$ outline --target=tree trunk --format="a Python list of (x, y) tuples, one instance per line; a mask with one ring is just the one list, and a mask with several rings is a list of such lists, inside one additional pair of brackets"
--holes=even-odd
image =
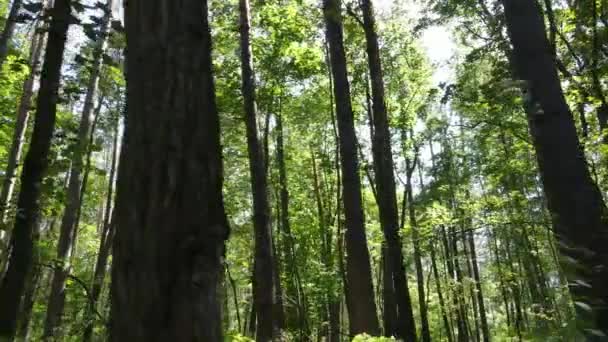
[(430, 342), (431, 338), (428, 319), (428, 312), (424, 284), (424, 271), (422, 267), (422, 260), (420, 246), (420, 242), (419, 229), (415, 211), (412, 184), (412, 176), (416, 165), (411, 162), (409, 158), (406, 158), (406, 166), (407, 170), (406, 181), (406, 192), (409, 214), (409, 219), (412, 231), (412, 241), (414, 248), (414, 257), (417, 280), (417, 285), (421, 324), (421, 333), (423, 342)]
[(442, 319), (443, 323), (449, 342), (453, 342), (454, 338), (453, 337), (453, 331), (448, 316), (441, 286), (441, 282), (438, 271), (436, 263), (435, 250), (435, 246), (431, 246), (431, 265), (433, 273), (435, 280), (439, 303), (441, 311)]
[(21, 177), (21, 185), (17, 205), (17, 209), (19, 213), (16, 217), (11, 240), (11, 251), (7, 270), (0, 286), (0, 338), (12, 338), (15, 333), (18, 312), (24, 288), (24, 284), (31, 267), (35, 248), (35, 239), (40, 208), (41, 182), (48, 166), (48, 159), (55, 122), (62, 62), (70, 19), (70, 0), (55, 0), (48, 36), (48, 42), (42, 70), (40, 89), (38, 94), (34, 127), (29, 150), (26, 156)]
[[(88, 150), (95, 96), (97, 92), (101, 70), (103, 63), (102, 55), (105, 49), (111, 16), (111, 11), (107, 11), (104, 16), (101, 31), (101, 37), (94, 49), (92, 66), (81, 116), (76, 145), (71, 160), (71, 167), (66, 198), (66, 203), (60, 228), (60, 233), (57, 245), (56, 267), (53, 273), (53, 278), (44, 327), (43, 340), (53, 339), (60, 334), (60, 330), (66, 295), (66, 281), (71, 269), (70, 259), (75, 248), (74, 244), (77, 238), (79, 212), (81, 203), (81, 189), (84, 181), (82, 175)], [(110, 10), (114, 0), (108, 0), (107, 5)]]
[[(416, 341), (416, 331), (404, 264), (401, 239), (399, 235), (399, 226), (395, 180), (393, 170), (394, 166), (391, 147), (391, 137), (389, 127), (389, 122), (385, 100), (383, 74), (374, 15), (371, 0), (361, 0), (361, 6), (363, 13), (363, 26), (365, 31), (368, 62), (371, 80), (373, 120), (372, 147), (376, 185), (377, 187), (380, 222), (386, 239), (397, 308), (397, 321), (395, 337), (409, 341)], [(430, 341), (430, 336), (427, 323), (425, 326), (426, 313), (424, 313), (422, 331), (424, 342)]]
[(371, 272), (370, 260), (365, 231), (357, 151), (357, 144), (347, 71), (346, 59), (343, 44), (343, 32), (340, 0), (323, 0), (323, 9), (326, 26), (326, 33), (329, 44), (331, 68), (333, 75), (337, 117), (339, 131), (340, 151), (343, 185), (343, 199), (346, 223), (346, 246), (347, 250), (346, 275), (348, 282), (348, 309), (351, 335), (366, 333), (373, 335), (379, 335), (379, 328), (376, 311)]
[(13, 37), (18, 18), (19, 12), (22, 6), (22, 0), (13, 0), (9, 13), (8, 17), (6, 20), (4, 28), (0, 37), (0, 69), (2, 68), (3, 64), (6, 60), (8, 54), (9, 46), (10, 41)]
[[(21, 159), (22, 152), (25, 141), (25, 135), (27, 128), (34, 90), (34, 85), (40, 69), (40, 61), (42, 54), (46, 33), (36, 31), (42, 27), (37, 27), (33, 35), (30, 50), (30, 73), (23, 84), (21, 97), (17, 112), (11, 146), (10, 148), (1, 191), (0, 192), (0, 226), (6, 225), (18, 170), (18, 166)], [(9, 232), (4, 232), (5, 227), (0, 227), (0, 276), (3, 272), (6, 259), (9, 253), (7, 243)]]
[(22, 149), (25, 142), (25, 134), (27, 127), (30, 110), (32, 106), (32, 99), (34, 92), (34, 84), (40, 70), (40, 61), (45, 39), (45, 34), (37, 31), (42, 27), (37, 27), (33, 35), (30, 50), (30, 59), (29, 63), (30, 69), (30, 73), (23, 84), (21, 97), (17, 112), (14, 131), (3, 183), (0, 195), (0, 222), (6, 223), (9, 204), (11, 200), (17, 175), (17, 168), (21, 159)]
[(482, 333), (482, 340), (485, 342), (490, 342), (490, 335), (487, 320), (484, 299), (482, 288), (482, 284), (480, 278), (479, 266), (477, 260), (477, 256), (475, 242), (473, 233), (470, 229), (467, 235), (469, 247), (472, 258), (471, 262), (472, 262), (473, 273), (474, 277), (479, 311), (481, 329)]
[(222, 341), (220, 288), (222, 279), (225, 242), (229, 234), (222, 193), (223, 173), (218, 114), (216, 104), (211, 55), (211, 37), (208, 19), (208, 2), (197, 0), (170, 1), (148, 0), (129, 2), (125, 9), (127, 44), (126, 70), (127, 88), (127, 111), (124, 137), (118, 171), (112, 270), (110, 330), (109, 341), (196, 341), (215, 342)]
[[(572, 115), (564, 96), (546, 36), (542, 15), (537, 2), (524, 0), (503, 0), (507, 26), (513, 47), (513, 64), (517, 77), (526, 81), (524, 101), (549, 210), (552, 214), (554, 229), (560, 244), (561, 252), (567, 257), (562, 260), (570, 285), (570, 291), (574, 298), (579, 316), (591, 328), (608, 333), (608, 294), (605, 290), (608, 286), (608, 252), (605, 247), (608, 243), (607, 209), (599, 189), (590, 176), (578, 138)], [(576, 260), (575, 266), (568, 260)]]
[(114, 129), (114, 135), (112, 147), (112, 155), (110, 165), (110, 169), (108, 181), (108, 188), (106, 198), (105, 209), (100, 240), (100, 244), (96, 262), (92, 284), (90, 290), (89, 306), (85, 315), (86, 326), (83, 335), (83, 342), (87, 342), (91, 340), (93, 332), (96, 308), (103, 285), (104, 280), (107, 269), (107, 262), (111, 252), (111, 248), (115, 230), (115, 224), (111, 221), (112, 213), (112, 208), (118, 149), (118, 133), (119, 129), (117, 120)]
[(253, 218), (255, 242), (254, 278), (253, 289), (257, 318), (256, 340), (262, 342), (271, 341), (277, 334), (277, 321), (273, 314), (274, 296), (274, 267), (272, 247), (270, 209), (268, 194), (268, 185), (263, 152), (259, 141), (257, 123), (257, 112), (255, 100), (255, 83), (253, 69), (253, 63), (250, 42), (250, 11), (249, 0), (239, 0), (240, 16), (240, 35), (242, 82), (242, 92), (244, 100), (244, 106), (252, 190), (253, 196)]

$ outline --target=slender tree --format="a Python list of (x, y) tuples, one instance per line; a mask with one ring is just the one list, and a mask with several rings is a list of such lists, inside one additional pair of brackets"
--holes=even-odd
[(102, 288), (107, 268), (108, 260), (111, 252), (111, 248), (115, 230), (115, 226), (112, 220), (114, 187), (116, 172), (116, 167), (119, 141), (118, 136), (119, 127), (118, 126), (119, 121), (117, 117), (114, 128), (112, 147), (112, 154), (109, 169), (108, 185), (105, 206), (100, 242), (90, 293), (89, 306), (87, 310), (86, 321), (86, 326), (83, 335), (83, 342), (87, 342), (91, 340), (93, 334), (94, 320), (94, 315), (97, 310), (97, 305)]
[(112, 271), (110, 341), (223, 341), (221, 325), (221, 301), (218, 297), (222, 279), (225, 244), (229, 231), (222, 195), (223, 170), (211, 56), (211, 37), (208, 19), (208, 1), (190, 0), (177, 1), (147, 0), (129, 2), (125, 9), (126, 32), (128, 48), (126, 57), (127, 107), (124, 138), (118, 172)]
[(339, 141), (342, 175), (342, 184), (344, 211), (346, 223), (346, 247), (347, 251), (346, 266), (347, 288), (347, 303), (351, 335), (366, 333), (378, 335), (379, 329), (374, 296), (369, 253), (366, 240), (359, 171), (359, 165), (357, 151), (357, 141), (350, 95), (350, 88), (347, 73), (347, 67), (343, 43), (343, 33), (341, 7), (341, 0), (323, 0), (323, 8), (332, 74), (334, 83), (333, 87), (339, 133)]
[(52, 12), (52, 17), (48, 34), (48, 41), (42, 71), (40, 87), (37, 102), (34, 126), (29, 149), (26, 156), (21, 177), (21, 186), (17, 203), (17, 213), (10, 244), (11, 251), (7, 269), (0, 287), (0, 338), (12, 338), (15, 333), (18, 311), (21, 303), (25, 282), (30, 271), (35, 251), (35, 239), (40, 210), (41, 182), (48, 166), (48, 159), (55, 122), (58, 98), (58, 91), (66, 39), (70, 22), (71, 0), (56, 0)]
[(86, 181), (83, 176), (86, 157), (90, 142), (92, 117), (103, 61), (103, 55), (106, 45), (112, 13), (113, 0), (107, 0), (105, 11), (101, 25), (101, 34), (99, 40), (94, 42), (93, 61), (87, 87), (83, 108), (81, 115), (76, 145), (71, 157), (71, 166), (69, 174), (66, 202), (61, 223), (59, 239), (57, 245), (57, 266), (54, 270), (51, 290), (49, 296), (45, 322), (43, 340), (53, 339), (58, 334), (64, 309), (66, 281), (71, 269), (71, 256), (74, 251), (78, 229), (80, 207), (82, 203), (81, 190)]
[[(363, 16), (363, 27), (365, 32), (367, 52), (371, 83), (372, 115), (373, 126), (372, 147), (380, 220), (387, 245), (390, 267), (392, 278), (397, 308), (397, 324), (394, 331), (384, 333), (409, 341), (416, 341), (416, 331), (404, 263), (401, 238), (398, 233), (399, 225), (395, 179), (393, 171), (394, 167), (391, 144), (391, 136), (389, 126), (389, 120), (386, 106), (383, 73), (373, 8), (371, 0), (360, 0)], [(430, 337), (426, 320), (426, 309), (424, 314), (422, 334), (423, 341), (428, 342)]]
[(240, 18), (240, 42), (241, 56), (242, 90), (244, 101), (244, 107), (251, 180), (251, 187), (253, 195), (253, 218), (255, 241), (255, 251), (253, 289), (257, 318), (256, 340), (263, 342), (271, 341), (276, 334), (275, 329), (277, 321), (273, 314), (274, 296), (274, 267), (271, 228), (270, 206), (268, 196), (268, 182), (265, 167), (265, 159), (258, 136), (257, 119), (257, 112), (255, 100), (255, 84), (250, 39), (250, 8), (248, 0), (239, 0)]
[(576, 305), (581, 318), (593, 316), (593, 320), (585, 319), (595, 331), (603, 331), (603, 335), (608, 335), (608, 294), (605, 290), (608, 285), (608, 252), (605, 247), (608, 243), (608, 225), (606, 221), (607, 210), (600, 191), (590, 176), (578, 138), (571, 111), (565, 99), (547, 37), (541, 10), (537, 2), (522, 0), (502, 0), (508, 31), (513, 47), (513, 66), (517, 77), (524, 81), (524, 101), (544, 189), (555, 232), (564, 258), (563, 264), (574, 300), (582, 304)]

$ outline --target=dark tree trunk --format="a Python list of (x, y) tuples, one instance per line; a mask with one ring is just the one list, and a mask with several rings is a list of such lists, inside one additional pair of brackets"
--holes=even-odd
[(383, 302), (382, 309), (384, 336), (395, 336), (399, 322), (398, 323), (397, 307), (396, 303), (394, 282), (392, 276), (392, 271), (391, 262), (387, 245), (385, 242), (382, 246), (382, 273), (383, 277), (382, 286), (382, 298)]
[(222, 342), (220, 288), (222, 279), (225, 244), (229, 231), (222, 195), (223, 174), (218, 111), (216, 105), (211, 55), (211, 37), (208, 19), (208, 2), (197, 0), (169, 1), (148, 0), (129, 2), (125, 9), (127, 41), (127, 111), (124, 136), (118, 172), (112, 271), (110, 336), (109, 341), (191, 341)]
[[(397, 308), (397, 324), (394, 332), (395, 337), (409, 341), (416, 341), (416, 331), (404, 264), (401, 239), (399, 235), (399, 224), (395, 180), (393, 170), (394, 166), (392, 154), (388, 114), (385, 102), (383, 73), (373, 10), (371, 0), (361, 0), (362, 12), (371, 82), (373, 119), (372, 148), (374, 163), (375, 178), (378, 197), (377, 199), (381, 224), (387, 244), (388, 252)], [(423, 341), (428, 342), (430, 338), (428, 324), (424, 325), (426, 318), (426, 312), (424, 312), (422, 329)]]
[(110, 165), (110, 170), (108, 180), (108, 188), (106, 197), (105, 210), (103, 219), (99, 250), (96, 261), (92, 283), (90, 290), (89, 306), (85, 315), (86, 326), (83, 335), (83, 342), (87, 342), (91, 340), (93, 333), (95, 314), (94, 314), (97, 309), (97, 304), (102, 290), (106, 272), (108, 259), (110, 255), (115, 229), (115, 225), (112, 221), (113, 198), (117, 159), (118, 155), (118, 134), (119, 128), (117, 119), (114, 129), (114, 136), (112, 146), (112, 155)]
[(343, 189), (343, 199), (346, 223), (346, 247), (347, 251), (346, 274), (348, 286), (347, 304), (349, 313), (350, 333), (354, 335), (364, 332), (373, 335), (379, 335), (379, 329), (373, 288), (369, 253), (366, 240), (357, 151), (357, 140), (354, 125), (354, 120), (350, 96), (350, 88), (348, 80), (346, 60), (343, 43), (343, 32), (340, 0), (323, 0), (323, 9), (326, 26), (326, 33), (329, 44), (330, 60), (334, 83), (334, 96), (336, 101), (337, 123), (338, 121)]
[(38, 94), (34, 126), (30, 146), (26, 156), (21, 177), (21, 185), (17, 205), (19, 213), (16, 217), (11, 240), (11, 251), (7, 270), (0, 286), (0, 338), (10, 338), (14, 337), (17, 321), (17, 314), (20, 306), (26, 278), (31, 268), (35, 247), (35, 239), (40, 209), (41, 182), (48, 166), (48, 159), (55, 122), (62, 63), (70, 20), (70, 0), (55, 0), (48, 36), (48, 42), (42, 70), (40, 89)]
[(0, 37), (0, 70), (7, 57), (9, 48), (10, 41), (13, 37), (19, 13), (22, 6), (22, 0), (13, 0), (9, 13), (8, 17), (6, 20), (4, 28)]
[(253, 289), (257, 318), (256, 340), (262, 342), (271, 341), (277, 334), (277, 318), (273, 316), (274, 296), (274, 267), (271, 229), (270, 206), (268, 196), (268, 184), (262, 147), (259, 140), (257, 122), (257, 112), (255, 100), (255, 85), (250, 40), (250, 15), (249, 0), (239, 0), (240, 14), (240, 36), (242, 83), (242, 92), (244, 100), (244, 107), (251, 180), (251, 185), (253, 196), (253, 220), (255, 240), (254, 278)]
[(32, 312), (41, 276), (41, 270), (39, 266), (33, 268), (27, 280), (23, 296), (22, 306), (20, 310), (19, 317), (18, 328), (15, 339), (17, 341), (29, 341), (30, 339), (31, 326)]
[[(564, 96), (546, 35), (542, 14), (537, 2), (524, 0), (503, 0), (507, 26), (513, 47), (513, 64), (517, 77), (525, 81), (525, 106), (549, 209), (551, 213), (555, 232), (559, 241), (562, 254), (568, 257), (563, 259), (563, 267), (568, 270), (567, 275), (570, 284), (570, 291), (575, 301), (585, 303), (592, 308), (591, 312), (577, 305), (579, 317), (591, 327), (608, 334), (608, 284), (608, 226), (606, 222), (607, 210), (600, 191), (590, 176), (578, 138), (572, 115)], [(576, 265), (571, 264), (566, 260), (576, 260)]]

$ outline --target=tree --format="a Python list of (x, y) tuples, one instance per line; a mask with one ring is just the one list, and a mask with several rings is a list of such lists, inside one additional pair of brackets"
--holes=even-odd
[(11, 251), (6, 272), (0, 286), (0, 300), (3, 304), (0, 310), (0, 337), (11, 339), (14, 335), (17, 321), (17, 315), (21, 302), (26, 277), (31, 268), (35, 251), (34, 240), (40, 208), (41, 182), (48, 165), (48, 158), (55, 122), (58, 98), (58, 90), (67, 34), (70, 23), (71, 0), (56, 0), (52, 10), (53, 14), (49, 28), (47, 48), (42, 69), (40, 89), (38, 94), (34, 126), (29, 149), (26, 156), (21, 177), (21, 186), (17, 203), (17, 212), (10, 244)]
[(101, 22), (99, 41), (94, 42), (93, 61), (89, 78), (78, 130), (77, 142), (71, 157), (71, 166), (69, 174), (66, 202), (60, 228), (60, 234), (57, 246), (57, 257), (56, 261), (58, 264), (53, 273), (52, 287), (50, 292), (44, 331), (44, 339), (50, 339), (58, 335), (64, 309), (66, 281), (71, 269), (71, 257), (77, 237), (79, 218), (79, 213), (82, 202), (81, 194), (82, 186), (86, 183), (85, 160), (89, 149), (95, 97), (97, 93), (105, 49), (111, 21), (113, 0), (107, 0)]
[[(389, 120), (386, 107), (383, 73), (375, 21), (371, 0), (362, 0), (361, 5), (363, 16), (363, 26), (365, 33), (372, 94), (373, 126), (372, 146), (380, 219), (387, 245), (389, 258), (385, 262), (389, 263), (391, 271), (397, 306), (397, 324), (394, 331), (385, 331), (386, 335), (393, 336), (410, 341), (416, 341), (416, 331), (402, 252), (402, 244), (399, 232), (398, 212), (393, 160), (391, 144), (391, 136), (389, 128)], [(423, 309), (422, 332), (423, 341), (428, 342), (430, 338), (426, 316), (426, 309)]]
[(541, 11), (537, 3), (520, 0), (504, 1), (503, 3), (508, 31), (513, 47), (513, 64), (517, 77), (523, 80), (524, 101), (544, 189), (554, 228), (564, 259), (563, 263), (580, 318), (593, 317), (589, 333), (602, 331), (606, 336), (608, 324), (608, 298), (604, 290), (608, 284), (608, 256), (605, 247), (608, 242), (608, 225), (606, 221), (606, 206), (598, 188), (590, 176), (569, 107), (565, 99), (546, 35)]
[[(224, 268), (222, 262), (229, 230), (224, 208), (222, 189), (223, 175), (219, 131), (211, 57), (211, 38), (208, 19), (208, 2), (192, 0), (174, 2), (154, 1), (130, 2), (125, 12), (127, 41), (127, 110), (124, 141), (119, 164), (115, 213), (116, 232), (113, 249), (110, 337), (111, 341), (146, 340), (196, 341), (222, 341), (219, 288)], [(164, 25), (159, 25), (156, 14), (162, 9)]]
[(343, 32), (340, 0), (323, 0), (323, 8), (331, 67), (334, 83), (333, 87), (339, 132), (339, 140), (341, 163), (343, 200), (346, 229), (346, 241), (347, 257), (346, 271), (348, 298), (347, 305), (348, 309), (351, 335), (366, 333), (377, 335), (379, 330), (375, 304), (369, 254), (365, 232), (365, 228), (361, 194), (361, 186), (358, 168), (357, 144), (347, 71), (347, 67), (343, 43)]
[(253, 281), (253, 292), (257, 318), (256, 340), (263, 342), (270, 341), (278, 334), (277, 317), (273, 316), (274, 294), (276, 290), (274, 285), (275, 269), (271, 232), (270, 203), (269, 205), (265, 157), (258, 137), (257, 120), (257, 112), (255, 100), (255, 83), (253, 69), (253, 63), (250, 42), (250, 8), (248, 0), (239, 0), (240, 24), (240, 46), (241, 56), (242, 90), (243, 97), (251, 179), (251, 186), (253, 197), (253, 218), (255, 241), (254, 276)]
[(18, 22), (20, 9), (22, 8), (22, 0), (13, 0), (10, 9), (9, 14), (5, 22), (3, 31), (0, 35), (0, 68), (4, 63), (9, 51), (9, 45), (10, 41), (13, 37), (17, 22)]

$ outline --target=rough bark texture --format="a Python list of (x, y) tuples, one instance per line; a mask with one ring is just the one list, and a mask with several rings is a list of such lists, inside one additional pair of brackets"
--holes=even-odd
[(351, 334), (367, 333), (371, 335), (379, 335), (379, 326), (376, 311), (371, 273), (369, 253), (366, 240), (357, 151), (357, 140), (354, 126), (354, 122), (343, 42), (343, 32), (340, 0), (323, 0), (323, 7), (331, 66), (334, 82), (334, 93), (339, 133), (339, 140), (343, 188), (343, 199), (346, 224), (346, 247), (347, 251), (346, 274), (349, 293), (347, 303)]
[(127, 40), (127, 114), (125, 122), (125, 134), (119, 165), (115, 211), (116, 229), (113, 250), (111, 301), (110, 341), (194, 341), (215, 342), (222, 341), (220, 300), (219, 295), (223, 270), (223, 257), (229, 230), (224, 208), (222, 191), (223, 175), (218, 116), (212, 72), (210, 35), (207, 1), (193, 0), (148, 0), (126, 2), (125, 13)]
[(253, 289), (257, 318), (256, 340), (262, 342), (271, 341), (275, 333), (275, 326), (277, 322), (273, 314), (274, 296), (274, 268), (271, 229), (270, 206), (268, 196), (268, 184), (265, 166), (265, 160), (258, 135), (257, 118), (257, 112), (255, 100), (255, 85), (250, 40), (250, 9), (248, 0), (239, 0), (240, 16), (240, 40), (241, 56), (242, 88), (247, 136), (247, 141), (253, 199), (253, 220), (255, 240), (254, 280)]
[[(79, 221), (79, 212), (81, 204), (81, 189), (85, 181), (83, 175), (85, 161), (90, 142), (92, 118), (95, 97), (97, 92), (101, 70), (103, 62), (102, 57), (106, 43), (111, 15), (111, 11), (107, 11), (104, 15), (101, 30), (101, 36), (94, 49), (92, 65), (79, 126), (77, 141), (71, 160), (65, 208), (63, 214), (57, 248), (57, 266), (54, 270), (51, 290), (48, 303), (44, 329), (43, 340), (51, 339), (59, 335), (65, 300), (66, 281), (71, 269), (71, 256), (74, 250), (76, 241)], [(112, 8), (113, 0), (108, 0), (106, 6), (110, 9)]]
[(38, 94), (34, 126), (29, 149), (26, 156), (21, 177), (21, 185), (17, 205), (18, 215), (16, 215), (11, 242), (11, 251), (7, 270), (0, 286), (0, 338), (5, 337), (12, 338), (15, 332), (18, 312), (26, 279), (32, 264), (35, 239), (40, 208), (41, 182), (48, 166), (48, 158), (55, 122), (62, 62), (70, 19), (70, 0), (55, 0), (48, 36), (48, 42), (42, 70), (40, 89)]
[(14, 34), (15, 29), (19, 12), (22, 6), (22, 0), (13, 0), (12, 3), (7, 20), (6, 20), (4, 29), (0, 35), (0, 70), (7, 57), (9, 48), (9, 44)]
[[(372, 138), (372, 147), (376, 185), (377, 189), (380, 221), (387, 244), (392, 280), (394, 284), (395, 300), (397, 308), (397, 321), (396, 330), (389, 334), (407, 341), (416, 341), (416, 331), (404, 264), (401, 239), (399, 235), (399, 225), (395, 179), (393, 171), (394, 165), (392, 154), (388, 115), (385, 101), (383, 73), (373, 10), (371, 0), (362, 0), (363, 23), (366, 39), (367, 54), (371, 80), (372, 118), (373, 123)], [(423, 325), (423, 339), (427, 342), (428, 328)]]
[(586, 303), (592, 308), (591, 312), (583, 308), (587, 305), (576, 305), (580, 317), (593, 328), (608, 333), (608, 280), (608, 225), (606, 221), (606, 207), (599, 189), (590, 176), (578, 138), (572, 115), (564, 96), (546, 35), (541, 11), (536, 1), (518, 0), (503, 0), (508, 31), (513, 47), (513, 65), (517, 77), (525, 81), (524, 101), (548, 206), (562, 254), (566, 257), (562, 261), (570, 286), (570, 290), (576, 302)]

